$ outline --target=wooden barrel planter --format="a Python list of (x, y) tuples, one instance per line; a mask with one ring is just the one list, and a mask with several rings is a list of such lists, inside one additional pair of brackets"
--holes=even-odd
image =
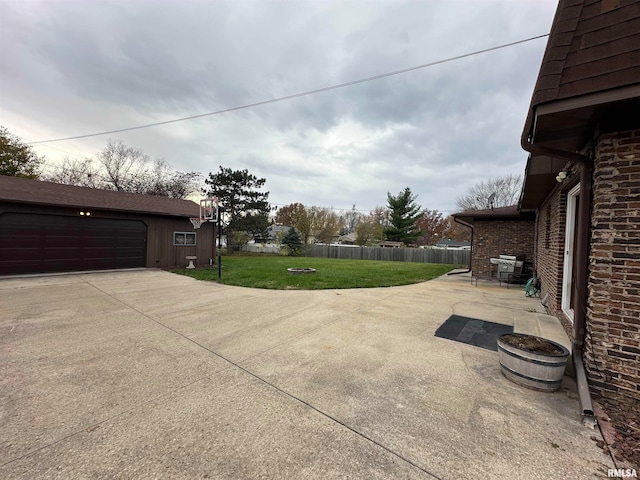
[(519, 385), (539, 391), (552, 392), (559, 389), (570, 352), (567, 348), (555, 342), (531, 335), (513, 333), (499, 336), (497, 342), (501, 371), (506, 378)]

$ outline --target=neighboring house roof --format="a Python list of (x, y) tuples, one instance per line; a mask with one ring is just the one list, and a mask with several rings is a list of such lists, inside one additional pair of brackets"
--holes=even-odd
[(90, 209), (106, 210), (186, 217), (199, 217), (199, 205), (192, 201), (157, 196), (137, 194), (73, 186), (16, 177), (0, 176), (0, 202), (5, 201), (17, 203)]
[(453, 214), (454, 220), (459, 220), (464, 224), (473, 225), (475, 221), (482, 220), (535, 220), (535, 214), (528, 212), (521, 212), (518, 207), (518, 205), (511, 205), (513, 206), (499, 207), (491, 209), (473, 210), (468, 210)]
[(292, 227), (281, 225), (272, 225), (268, 227), (268, 233), (269, 237), (275, 240), (276, 240), (278, 235), (280, 235), (283, 237), (287, 234)]
[(355, 232), (350, 233), (345, 235), (341, 235), (339, 238), (339, 242), (355, 243), (357, 238), (357, 236)]
[(380, 242), (379, 246), (384, 247), (400, 247), (404, 245), (403, 242), (385, 241), (381, 241), (383, 242)]
[[(596, 126), (601, 133), (639, 127), (640, 120), (635, 112), (640, 111), (640, 2), (636, 0), (560, 0), (553, 23), (522, 135), (522, 141), (542, 147), (553, 148), (569, 152), (578, 152), (585, 148), (591, 139)], [(529, 158), (520, 204), (522, 209), (535, 209), (541, 204), (555, 184), (555, 177), (567, 161), (543, 154), (536, 154)]]

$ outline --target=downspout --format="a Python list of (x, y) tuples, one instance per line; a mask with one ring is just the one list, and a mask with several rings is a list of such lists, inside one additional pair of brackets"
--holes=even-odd
[(473, 243), (474, 233), (474, 229), (473, 225), (463, 221), (459, 220), (454, 217), (455, 222), (468, 227), (471, 229), (470, 249), (469, 256), (469, 264), (468, 269), (464, 271), (454, 272), (450, 272), (446, 275), (451, 275), (468, 273), (472, 271), (471, 264), (472, 266)]
[(579, 202), (578, 213), (576, 260), (575, 302), (572, 345), (572, 355), (581, 409), (582, 424), (594, 429), (596, 424), (582, 353), (585, 341), (586, 331), (587, 290), (588, 286), (588, 260), (591, 186), (592, 166), (592, 160), (587, 156), (573, 152), (535, 145), (530, 142), (524, 133), (521, 139), (521, 145), (524, 150), (532, 154), (549, 156), (577, 162), (581, 165), (580, 174), (580, 194), (582, 201)]

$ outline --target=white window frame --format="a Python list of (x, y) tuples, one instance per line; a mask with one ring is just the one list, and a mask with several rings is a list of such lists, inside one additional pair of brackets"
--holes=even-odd
[(566, 207), (565, 237), (563, 271), (561, 309), (573, 324), (574, 318), (574, 311), (571, 307), (571, 285), (573, 280), (573, 263), (575, 252), (573, 251), (575, 236), (577, 232), (575, 230), (577, 211), (576, 206), (576, 200), (580, 192), (580, 183), (568, 192), (567, 196)]
[[(195, 232), (173, 232), (173, 245), (176, 246), (186, 246), (184, 247), (192, 246), (196, 246), (197, 241), (197, 237)], [(178, 243), (176, 240), (178, 235), (184, 235), (184, 243)], [(187, 243), (187, 238), (193, 238), (193, 243)]]

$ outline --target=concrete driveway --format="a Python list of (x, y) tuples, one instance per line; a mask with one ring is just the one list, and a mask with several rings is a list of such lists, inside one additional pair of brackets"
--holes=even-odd
[(144, 270), (0, 279), (0, 479), (292, 478), (541, 479), (606, 478), (611, 461), (590, 437), (600, 434), (581, 425), (575, 385), (567, 376), (559, 393), (540, 393), (519, 387), (501, 376), (496, 352), (434, 337), (434, 332), (452, 313), (508, 324), (568, 342), (556, 320), (541, 314), (539, 300), (525, 298), (522, 290), (472, 284), (459, 277), (447, 277), (411, 286), (375, 289), (316, 291), (272, 291), (233, 287), (203, 282), (157, 270)]

